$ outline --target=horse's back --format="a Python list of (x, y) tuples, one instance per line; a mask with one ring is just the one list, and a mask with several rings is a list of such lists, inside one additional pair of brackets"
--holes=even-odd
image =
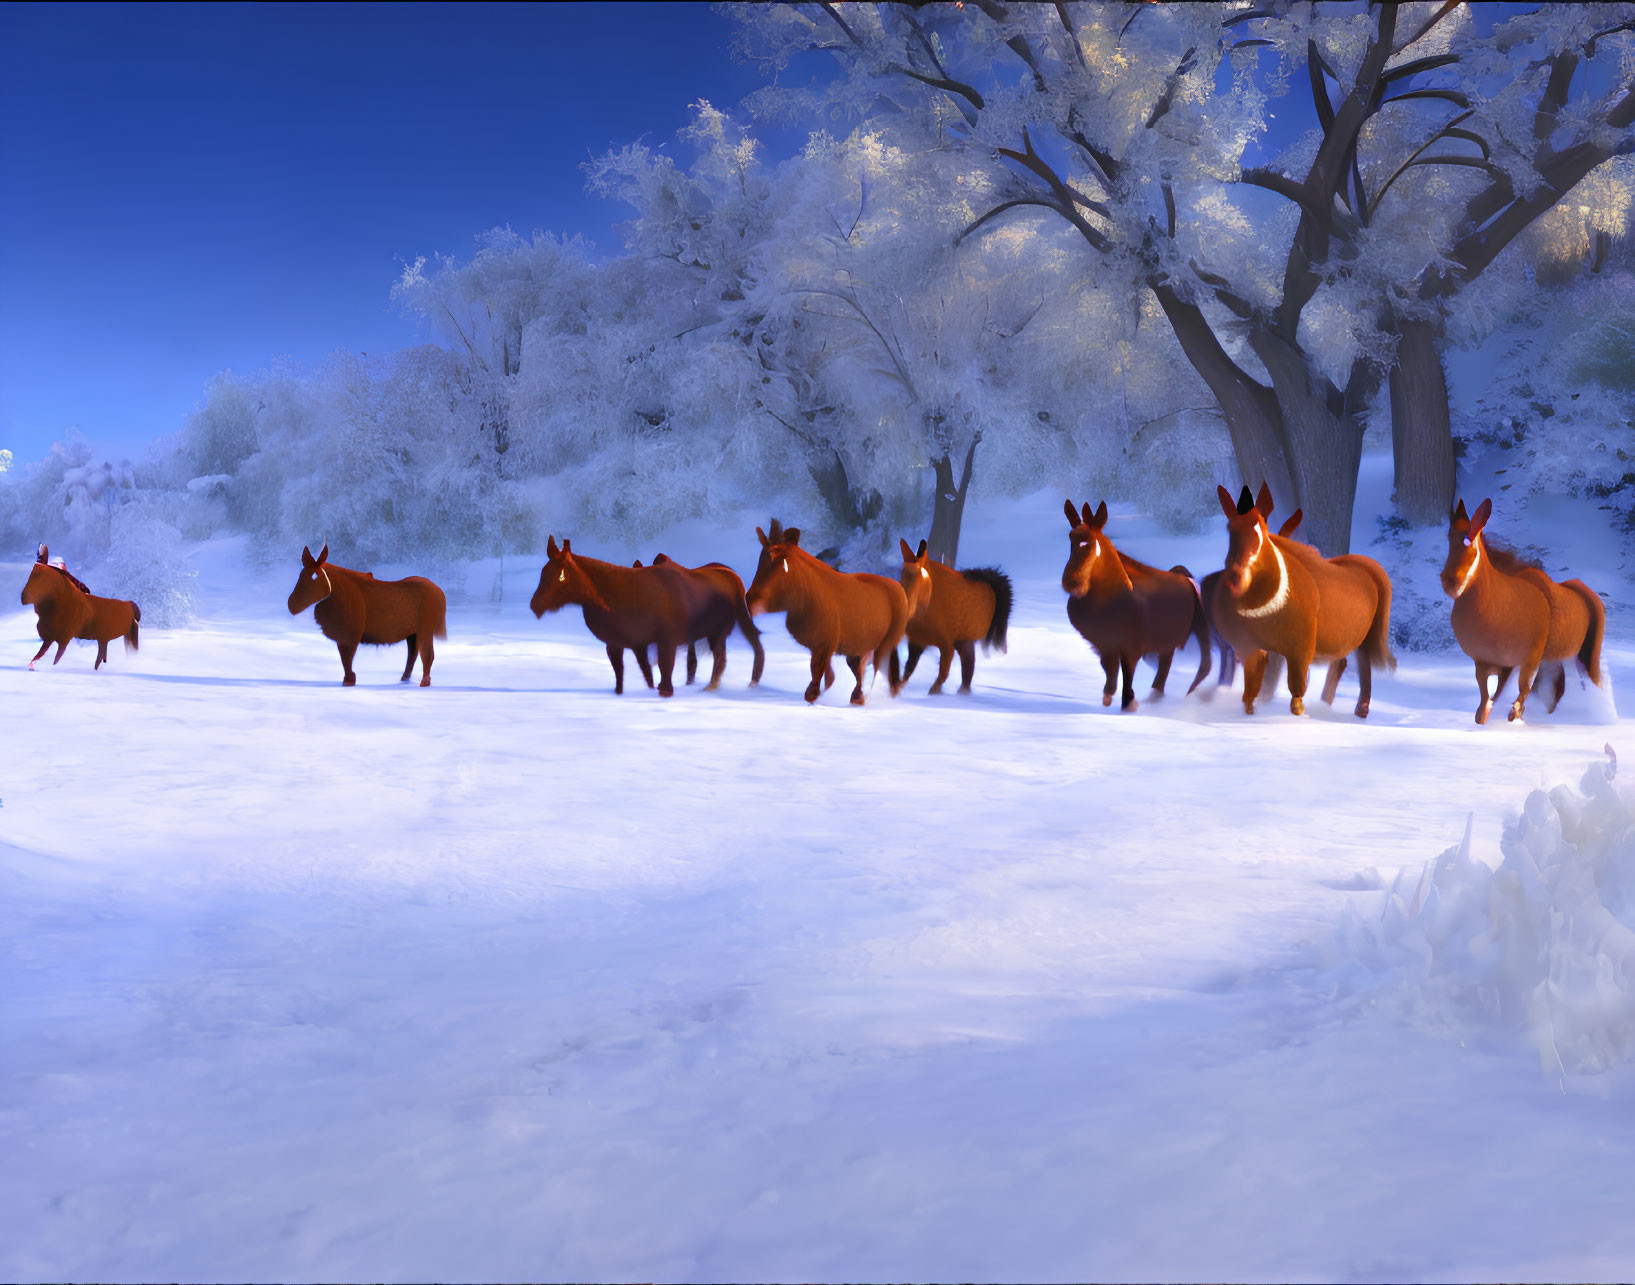
[(872, 573), (837, 573), (833, 589), (839, 628), (839, 650), (848, 656), (872, 652), (889, 642), (892, 647), (901, 639), (907, 623), (907, 601), (900, 583), (896, 579)]
[(362, 642), (380, 646), (400, 642), (412, 635), (427, 633), (436, 638), (446, 638), (446, 596), (439, 586), (425, 577), (411, 576), (392, 581), (376, 580), (368, 573), (352, 572), (363, 605)]

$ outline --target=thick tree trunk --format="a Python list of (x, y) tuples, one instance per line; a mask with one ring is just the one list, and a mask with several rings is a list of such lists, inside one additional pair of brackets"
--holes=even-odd
[(1326, 379), (1316, 382), (1305, 354), (1294, 344), (1274, 332), (1256, 331), (1250, 342), (1270, 375), (1289, 446), (1289, 467), (1294, 479), (1294, 494), (1287, 499), (1273, 490), (1274, 501), (1285, 516), (1297, 506), (1304, 510), (1302, 535), (1328, 557), (1348, 553), (1361, 449), (1361, 426), (1356, 411)]
[(956, 487), (953, 472), (951, 454), (946, 452), (934, 462), (935, 474), (935, 491), (933, 513), (928, 542), (930, 559), (955, 567), (964, 506), (972, 475), (975, 448), (982, 438), (979, 430), (974, 434), (964, 460), (962, 475)]
[(1445, 523), (1453, 503), (1456, 480), (1447, 385), (1438, 349), (1436, 329), (1430, 321), (1398, 320), (1399, 345), (1389, 379), (1393, 442), (1395, 499), (1398, 513), (1412, 525), (1425, 526)]

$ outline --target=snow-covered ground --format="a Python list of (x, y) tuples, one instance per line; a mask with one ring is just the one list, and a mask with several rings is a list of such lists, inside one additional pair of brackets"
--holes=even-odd
[[(144, 632), (142, 649), (92, 673), (90, 643), (32, 674), (33, 612), (0, 609), (0, 1279), (1629, 1279), (1635, 1263), (1635, 1082), (1628, 1067), (1547, 1069), (1525, 1024), (1439, 1003), (1386, 892), (1471, 832), (1471, 858), (1498, 867), (1504, 833), (1532, 789), (1578, 783), (1609, 742), (1635, 765), (1631, 722), (1575, 681), (1556, 716), (1475, 727), (1472, 667), (1460, 654), (1404, 654), (1359, 723), (1350, 676), (1335, 707), (1292, 719), (1282, 690), (1251, 720), (1233, 694), (1181, 697), (1196, 661), (1186, 652), (1170, 697), (1126, 716), (1100, 706), (1101, 669), (1067, 622), (1057, 578), (1067, 548), (1059, 495), (970, 511), (962, 559), (1005, 566), (1019, 588), (1008, 655), (979, 656), (974, 696), (927, 697), (929, 656), (906, 694), (848, 708), (843, 684), (806, 708), (804, 655), (770, 617), (766, 680), (748, 692), (748, 649), (733, 641), (723, 691), (613, 696), (610, 668), (573, 609), (537, 623), (525, 607), (539, 563), (482, 564), (450, 579), (451, 617), (428, 690), (398, 685), (402, 648), (360, 654), (358, 688), (343, 691), (335, 648), (283, 606), (299, 563), (258, 575), (232, 540), (200, 548), (196, 629)], [(1219, 530), (1180, 539), (1117, 516), (1108, 533), (1138, 557), (1210, 570), (1225, 550)], [(755, 518), (676, 532), (665, 551), (753, 568)], [(1635, 661), (1615, 610), (1606, 659), (1616, 685)], [(655, 551), (574, 541), (584, 554), (622, 559)]]

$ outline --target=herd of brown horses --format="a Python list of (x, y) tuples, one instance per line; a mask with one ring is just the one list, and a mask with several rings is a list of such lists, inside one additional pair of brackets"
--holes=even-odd
[[(1013, 596), (1009, 579), (996, 568), (953, 569), (902, 541), (899, 577), (838, 570), (800, 546), (801, 532), (774, 519), (768, 532), (756, 527), (761, 551), (749, 586), (724, 562), (687, 568), (664, 555), (628, 566), (580, 556), (553, 536), (530, 607), (535, 616), (578, 605), (592, 634), (605, 645), (618, 693), (624, 692), (624, 652), (632, 652), (643, 678), (664, 696), (673, 695), (676, 658), (687, 648), (686, 682), (695, 681), (698, 642), (708, 643), (714, 663), (706, 689), (718, 689), (725, 668), (727, 639), (736, 627), (753, 649), (752, 687), (762, 677), (765, 655), (754, 616), (782, 612), (790, 635), (811, 654), (805, 701), (814, 702), (834, 681), (834, 657), (843, 657), (855, 680), (850, 702), (863, 705), (865, 669), (887, 667), (890, 694), (899, 693), (927, 649), (940, 653), (932, 694), (942, 691), (956, 655), (961, 665), (959, 692), (970, 692), (977, 645), (1004, 650)], [(1205, 681), (1218, 648), (1223, 683), (1243, 664), (1243, 708), (1252, 715), (1270, 666), (1286, 667), (1291, 713), (1301, 715), (1312, 663), (1328, 665), (1321, 699), (1332, 704), (1341, 676), (1354, 659), (1359, 685), (1356, 716), (1368, 716), (1374, 669), (1397, 664), (1388, 644), (1392, 583), (1379, 563), (1363, 555), (1326, 556), (1295, 538), (1300, 512), (1271, 531), (1272, 498), (1264, 484), (1258, 496), (1216, 488), (1229, 535), (1225, 566), (1197, 581), (1185, 567), (1154, 568), (1117, 549), (1106, 533), (1107, 507), (1065, 505), (1070, 549), (1062, 576), (1069, 620), (1096, 651), (1105, 674), (1103, 704), (1134, 711), (1134, 665), (1145, 656), (1158, 665), (1152, 694), (1162, 696), (1175, 653), (1195, 641), (1200, 661), (1188, 693)], [(1551, 712), (1564, 694), (1567, 662), (1575, 660), (1599, 687), (1606, 612), (1599, 596), (1579, 579), (1555, 582), (1538, 566), (1486, 539), (1491, 500), (1467, 513), (1462, 499), (1450, 516), (1447, 557), (1441, 575), (1456, 639), (1474, 664), (1481, 697), (1475, 721), (1483, 724), (1513, 672), (1519, 675), (1510, 720), (1522, 718), (1527, 697), (1543, 683)], [(327, 544), (316, 557), (307, 548), (287, 606), (292, 615), (313, 606), (316, 623), (338, 648), (346, 687), (356, 684), (352, 661), (359, 646), (407, 643), (406, 683), (420, 660), (422, 688), (430, 685), (434, 639), (446, 637), (446, 596), (423, 576), (388, 581), (329, 563)], [(136, 649), (140, 611), (134, 602), (95, 597), (41, 546), (21, 599), (36, 608), (41, 645), (29, 668), (55, 643), (55, 665), (72, 639), (95, 640), (98, 669), (115, 637)], [(907, 640), (907, 663), (900, 666), (897, 646)]]

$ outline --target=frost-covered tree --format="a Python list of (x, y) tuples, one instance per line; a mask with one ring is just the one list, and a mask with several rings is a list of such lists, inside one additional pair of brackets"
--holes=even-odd
[[(776, 73), (798, 53), (831, 52), (845, 73), (815, 88), (762, 90), (760, 108), (914, 121), (939, 132), (975, 174), (1003, 162), (1009, 177), (969, 233), (1041, 208), (1068, 224), (1091, 250), (1098, 279), (1157, 299), (1189, 360), (1217, 398), (1245, 477), (1261, 477), (1307, 510), (1307, 531), (1329, 551), (1347, 548), (1365, 408), (1385, 371), (1399, 367), (1397, 404), (1407, 425), (1446, 388), (1421, 362), (1435, 308), (1594, 166), (1627, 145), (1626, 82), (1568, 113), (1565, 82), (1584, 58), (1628, 56), (1628, 15), (1603, 5), (1588, 19), (1552, 9), (1484, 28), (1456, 5), (1043, 6), (976, 0), (969, 4), (737, 6), (740, 53)], [(1269, 164), (1244, 164), (1298, 71), (1309, 84), (1313, 129)], [(1521, 102), (1531, 104), (1539, 133), (1531, 150), (1519, 148), (1512, 121)], [(1408, 428), (1398, 442), (1408, 472), (1420, 437)], [(1454, 107), (1467, 117), (1427, 119), (1427, 106)], [(1503, 146), (1468, 127), (1490, 120)]]

